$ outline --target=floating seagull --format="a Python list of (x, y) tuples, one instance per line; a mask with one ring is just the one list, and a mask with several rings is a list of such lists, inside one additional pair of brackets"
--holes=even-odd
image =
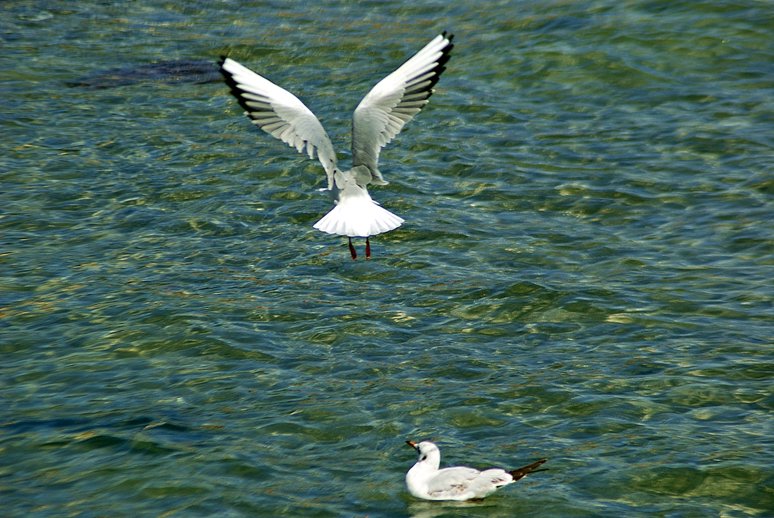
[(357, 254), (352, 243), (352, 237), (366, 237), (366, 258), (371, 256), (369, 236), (387, 232), (400, 226), (404, 220), (383, 208), (369, 196), (367, 185), (387, 185), (377, 165), (380, 152), (427, 103), (450, 55), (453, 35), (444, 32), (436, 37), (396, 70), (376, 84), (354, 110), (352, 125), (352, 169), (343, 171), (338, 168), (336, 155), (329, 137), (316, 117), (297, 97), (230, 58), (221, 57), (220, 70), (235, 97), (253, 123), (268, 133), (314, 159), (315, 153), (327, 173), (328, 189), (332, 193), (336, 206), (315, 224), (314, 228), (324, 232), (348, 237), (351, 256), (356, 260)]
[(502, 487), (518, 480), (535, 471), (544, 471), (538, 469), (547, 459), (542, 459), (521, 468), (511, 471), (496, 468), (482, 471), (467, 467), (452, 467), (440, 469), (440, 450), (433, 442), (425, 441), (418, 443), (409, 440), (405, 442), (417, 450), (418, 454), (418, 461), (408, 472), (406, 476), (406, 482), (409, 492), (415, 497), (428, 500), (450, 500), (463, 501), (473, 499), (482, 499)]

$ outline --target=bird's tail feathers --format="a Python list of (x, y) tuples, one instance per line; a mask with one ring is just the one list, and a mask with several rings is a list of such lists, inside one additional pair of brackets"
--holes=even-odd
[(546, 459), (541, 459), (528, 465), (509, 472), (513, 479), (515, 481), (519, 480), (527, 475), (531, 473), (542, 471), (546, 471), (548, 468), (538, 469), (543, 464), (548, 460)]
[(361, 197), (345, 197), (339, 200), (335, 207), (315, 224), (314, 228), (326, 233), (351, 237), (366, 237), (390, 231), (400, 226), (405, 220), (383, 208), (367, 196)]

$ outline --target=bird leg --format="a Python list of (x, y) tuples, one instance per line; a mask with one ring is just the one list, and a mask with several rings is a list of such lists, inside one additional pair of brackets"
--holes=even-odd
[(366, 239), (366, 246), (365, 251), (366, 255), (366, 259), (370, 259), (371, 258), (371, 254), (370, 241), (368, 236)]
[(350, 236), (349, 241), (349, 248), (351, 255), (352, 259), (355, 260), (357, 259), (357, 253), (353, 245)]

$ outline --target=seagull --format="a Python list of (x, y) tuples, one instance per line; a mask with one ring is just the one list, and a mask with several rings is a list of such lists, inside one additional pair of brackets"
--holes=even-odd
[(380, 152), (427, 103), (450, 57), (453, 35), (442, 32), (402, 65), (375, 85), (356, 107), (352, 122), (352, 169), (346, 170), (338, 169), (336, 154), (329, 137), (318, 119), (297, 97), (232, 59), (221, 56), (220, 69), (231, 91), (254, 124), (266, 132), (313, 159), (316, 155), (327, 173), (327, 190), (331, 192), (335, 204), (334, 208), (315, 224), (314, 228), (326, 233), (348, 237), (352, 259), (357, 259), (357, 254), (352, 242), (353, 237), (366, 238), (366, 259), (371, 257), (370, 236), (390, 231), (400, 226), (405, 220), (383, 208), (369, 196), (367, 185), (387, 185), (377, 166)]
[(462, 466), (439, 469), (440, 463), (440, 451), (436, 444), (428, 441), (418, 442), (409, 440), (405, 442), (418, 452), (418, 462), (406, 473), (406, 482), (409, 492), (415, 497), (427, 500), (449, 500), (462, 501), (474, 499), (482, 499), (502, 487), (521, 479), (530, 473), (545, 470), (537, 469), (548, 459), (542, 459), (521, 468), (511, 471), (495, 468), (482, 471)]

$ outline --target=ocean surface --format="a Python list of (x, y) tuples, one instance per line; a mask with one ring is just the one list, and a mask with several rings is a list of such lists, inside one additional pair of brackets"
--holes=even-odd
[[(774, 516), (774, 2), (753, 0), (448, 2), (22, 1), (0, 3), (0, 511), (4, 517), (118, 516), (465, 517)], [(321, 166), (250, 125), (216, 71), (216, 59), (227, 54), (298, 95), (322, 120), (347, 167), (351, 110), (371, 87), (442, 30), (455, 33), (455, 51), (429, 105), (381, 155), (381, 170), (391, 185), (370, 189), (375, 200), (407, 221), (402, 228), (372, 239), (373, 260), (350, 260), (346, 240), (311, 228), (331, 207)], [(403, 476), (417, 458), (404, 440), (435, 439), (446, 465), (517, 467), (546, 456), (548, 471), (535, 474), (482, 501), (463, 504), (417, 501), (406, 492)]]

